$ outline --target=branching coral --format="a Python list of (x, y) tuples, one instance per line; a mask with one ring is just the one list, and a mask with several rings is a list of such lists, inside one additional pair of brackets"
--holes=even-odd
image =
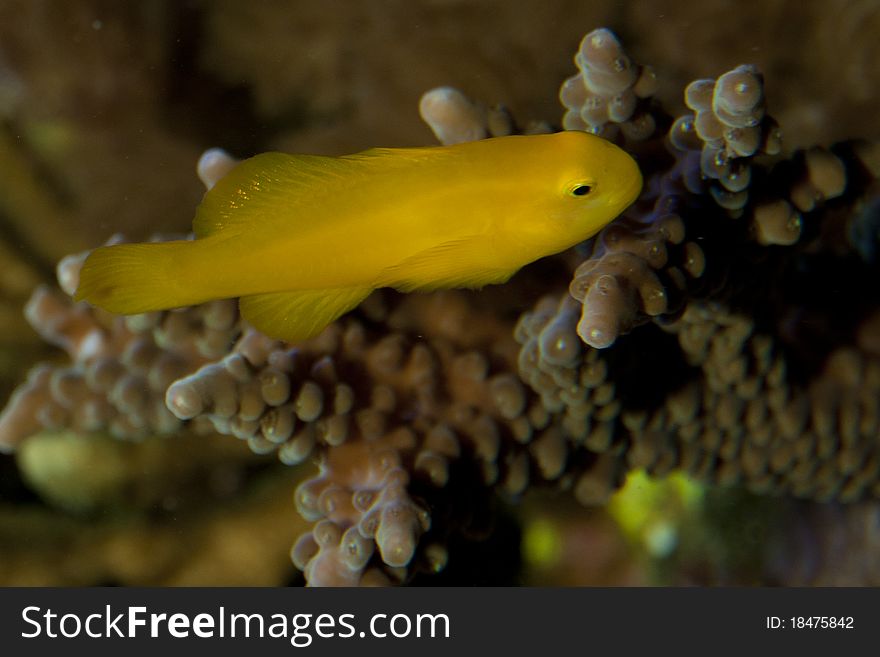
[[(173, 381), (228, 349), (240, 328), (235, 302), (221, 301), (190, 309), (124, 318), (111, 316), (82, 304), (75, 304), (64, 294), (46, 287), (38, 287), (24, 310), (27, 319), (44, 340), (64, 350), (72, 362), (67, 366), (40, 365), (32, 370), (25, 385), (18, 388), (0, 416), (0, 451), (13, 450), (21, 440), (44, 429), (72, 428), (84, 432), (108, 431), (116, 437), (134, 439), (154, 434), (168, 434), (180, 430), (180, 423), (164, 405), (165, 391)], [(75, 290), (81, 265), (87, 253), (66, 257), (58, 266), (59, 285), (69, 295)]]
[[(499, 484), (510, 493), (520, 493), (528, 483), (528, 462), (524, 446), (504, 457), (504, 446), (528, 443), (536, 428), (528, 415), (530, 394), (511, 372), (516, 347), (504, 323), (483, 321), (482, 331), (470, 328), (482, 320), (464, 294), (448, 293), (426, 297), (412, 296), (387, 307), (373, 308), (373, 322), (351, 318), (341, 322), (314, 340), (292, 348), (247, 331), (232, 354), (173, 384), (168, 391), (168, 405), (180, 417), (208, 416), (218, 430), (246, 438), (257, 452), (277, 450), (281, 460), (298, 464), (317, 449), (320, 454), (321, 474), (298, 489), (297, 508), (306, 518), (318, 522), (314, 531), (297, 542), (293, 557), (313, 583), (354, 584), (363, 578), (402, 577), (400, 572), (363, 571), (376, 546), (386, 567), (399, 568), (409, 564), (422, 534), (432, 527), (426, 503), (412, 497), (406, 488), (415, 477), (427, 488), (421, 495), (426, 497), (450, 484), (456, 461), (466, 455), (478, 464), (483, 485)], [(438, 569), (446, 559), (443, 547), (427, 544), (423, 555), (430, 569)]]
[(625, 52), (615, 35), (609, 29), (597, 29), (587, 34), (581, 41), (575, 60), (579, 72), (563, 83), (559, 94), (560, 100), (567, 111), (562, 120), (563, 128), (569, 130), (586, 130), (611, 138), (621, 132), (628, 141), (641, 141), (651, 136), (655, 128), (655, 118), (647, 109), (647, 100), (656, 92), (657, 80), (652, 68), (635, 65)]
[[(404, 583), (418, 570), (439, 571), (449, 561), (451, 538), (475, 526), (493, 491), (514, 499), (532, 485), (549, 484), (570, 492), (583, 504), (603, 504), (632, 468), (659, 475), (680, 469), (703, 481), (822, 500), (850, 501), (880, 496), (880, 359), (876, 289), (846, 296), (836, 293), (877, 276), (877, 179), (880, 174), (880, 146), (875, 142), (848, 142), (780, 157), (780, 131), (767, 113), (762, 77), (746, 65), (687, 87), (684, 101), (695, 113), (672, 119), (651, 99), (658, 82), (650, 68), (635, 64), (610, 30), (598, 30), (585, 36), (575, 61), (579, 72), (561, 87), (565, 128), (585, 128), (619, 141), (638, 158), (646, 180), (646, 191), (626, 215), (579, 248), (527, 269), (501, 289), (402, 296), (381, 291), (315, 339), (296, 346), (273, 341), (240, 324), (233, 304), (224, 302), (124, 320), (78, 305), (56, 292), (40, 288), (29, 305), (28, 318), (45, 339), (68, 352), (72, 366), (39, 366), (0, 416), (0, 444), (9, 450), (43, 427), (106, 428), (121, 436), (208, 429), (242, 438), (258, 453), (275, 452), (288, 465), (314, 459), (320, 471), (297, 489), (296, 507), (314, 527), (298, 539), (291, 556), (311, 585)], [(423, 96), (420, 112), (443, 143), (551, 129), (545, 124), (519, 127), (508, 112), (472, 101), (454, 89), (440, 88)], [(209, 187), (232, 162), (214, 152), (199, 167)], [(63, 262), (58, 278), (68, 294), (74, 287), (81, 256)]]

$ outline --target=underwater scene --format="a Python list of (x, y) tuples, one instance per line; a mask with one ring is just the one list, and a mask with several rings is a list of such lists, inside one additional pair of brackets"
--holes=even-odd
[(0, 0), (0, 586), (483, 586), (877, 586), (880, 580), (880, 0), (763, 0), (380, 0)]

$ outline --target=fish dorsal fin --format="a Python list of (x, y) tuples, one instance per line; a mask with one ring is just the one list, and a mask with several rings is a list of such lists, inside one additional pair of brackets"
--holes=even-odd
[(436, 161), (444, 156), (446, 149), (436, 146), (423, 146), (421, 147), (391, 148), (381, 147), (375, 147), (356, 153), (342, 156), (338, 159), (354, 161), (385, 158), (402, 163), (417, 161)]
[(325, 327), (347, 311), (351, 310), (372, 292), (372, 288), (336, 288), (328, 289), (270, 293), (246, 296), (240, 299), (240, 308), (243, 318), (260, 331), (270, 337), (294, 343), (303, 341), (320, 333)]
[(258, 155), (240, 163), (219, 180), (215, 186), (205, 194), (193, 220), (193, 228), (197, 239), (229, 231), (235, 233), (257, 225), (277, 223), (279, 229), (289, 229), (293, 225), (304, 228), (314, 219), (314, 209), (327, 200), (335, 199), (348, 192), (354, 180), (367, 173), (381, 171), (387, 174), (406, 169), (417, 163), (433, 162), (444, 156), (444, 149), (433, 147), (395, 149), (373, 148), (357, 153), (338, 157), (271, 152)]
[(485, 240), (477, 237), (468, 237), (463, 239), (447, 241), (419, 252), (386, 269), (381, 276), (381, 286), (388, 286), (404, 292), (432, 290), (457, 287), (472, 288), (480, 288), (487, 284), (504, 283), (517, 269), (500, 269), (487, 264), (485, 268), (473, 265), (486, 260), (486, 249)]
[(303, 204), (319, 202), (320, 196), (331, 190), (345, 187), (345, 178), (359, 163), (342, 158), (312, 155), (298, 155), (271, 152), (261, 154), (239, 163), (207, 192), (197, 210), (192, 225), (197, 239), (236, 229), (243, 229), (275, 221), (289, 226), (292, 221), (308, 220), (310, 215)]

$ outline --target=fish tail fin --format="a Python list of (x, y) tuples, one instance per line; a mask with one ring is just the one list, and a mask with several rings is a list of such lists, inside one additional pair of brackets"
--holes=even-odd
[(161, 243), (121, 244), (97, 248), (87, 257), (80, 274), (80, 280), (74, 298), (77, 302), (82, 300), (115, 314), (133, 314), (193, 305), (207, 300), (196, 288), (195, 281), (183, 275), (182, 264), (190, 260), (196, 243), (191, 241), (174, 241)]

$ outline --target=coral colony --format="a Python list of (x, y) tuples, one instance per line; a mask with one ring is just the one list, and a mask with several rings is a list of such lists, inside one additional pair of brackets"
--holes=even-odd
[[(497, 493), (513, 498), (538, 484), (567, 490), (584, 505), (603, 505), (633, 468), (658, 476), (681, 470), (697, 480), (819, 500), (851, 501), (880, 496), (880, 315), (877, 286), (860, 284), (878, 277), (877, 178), (880, 173), (880, 144), (856, 140), (781, 156), (780, 131), (766, 109), (762, 76), (747, 65), (689, 85), (683, 94), (691, 113), (671, 118), (651, 99), (659, 82), (651, 68), (634, 65), (610, 30), (598, 29), (585, 36), (575, 59), (578, 71), (560, 89), (564, 129), (588, 130), (620, 144), (638, 159), (647, 184), (638, 202), (590, 242), (523, 271), (504, 287), (407, 295), (379, 291), (316, 338), (296, 347), (269, 339), (241, 323), (234, 300), (122, 319), (70, 300), (85, 253), (67, 258), (57, 267), (61, 291), (39, 287), (26, 308), (27, 319), (46, 341), (68, 352), (69, 365), (37, 365), (0, 415), (0, 446), (9, 452), (43, 430), (106, 432), (123, 439), (184, 432), (229, 434), (290, 465), (313, 459), (320, 471), (298, 487), (295, 507), (314, 526), (295, 543), (291, 556), (312, 586), (403, 583), (416, 572), (443, 570), (452, 538), (469, 527), (477, 503)], [(425, 93), (420, 112), (444, 145), (500, 135), (551, 131), (544, 123), (520, 127), (503, 108), (485, 106), (448, 87)], [(231, 166), (224, 154), (212, 152), (199, 171), (208, 187)]]

